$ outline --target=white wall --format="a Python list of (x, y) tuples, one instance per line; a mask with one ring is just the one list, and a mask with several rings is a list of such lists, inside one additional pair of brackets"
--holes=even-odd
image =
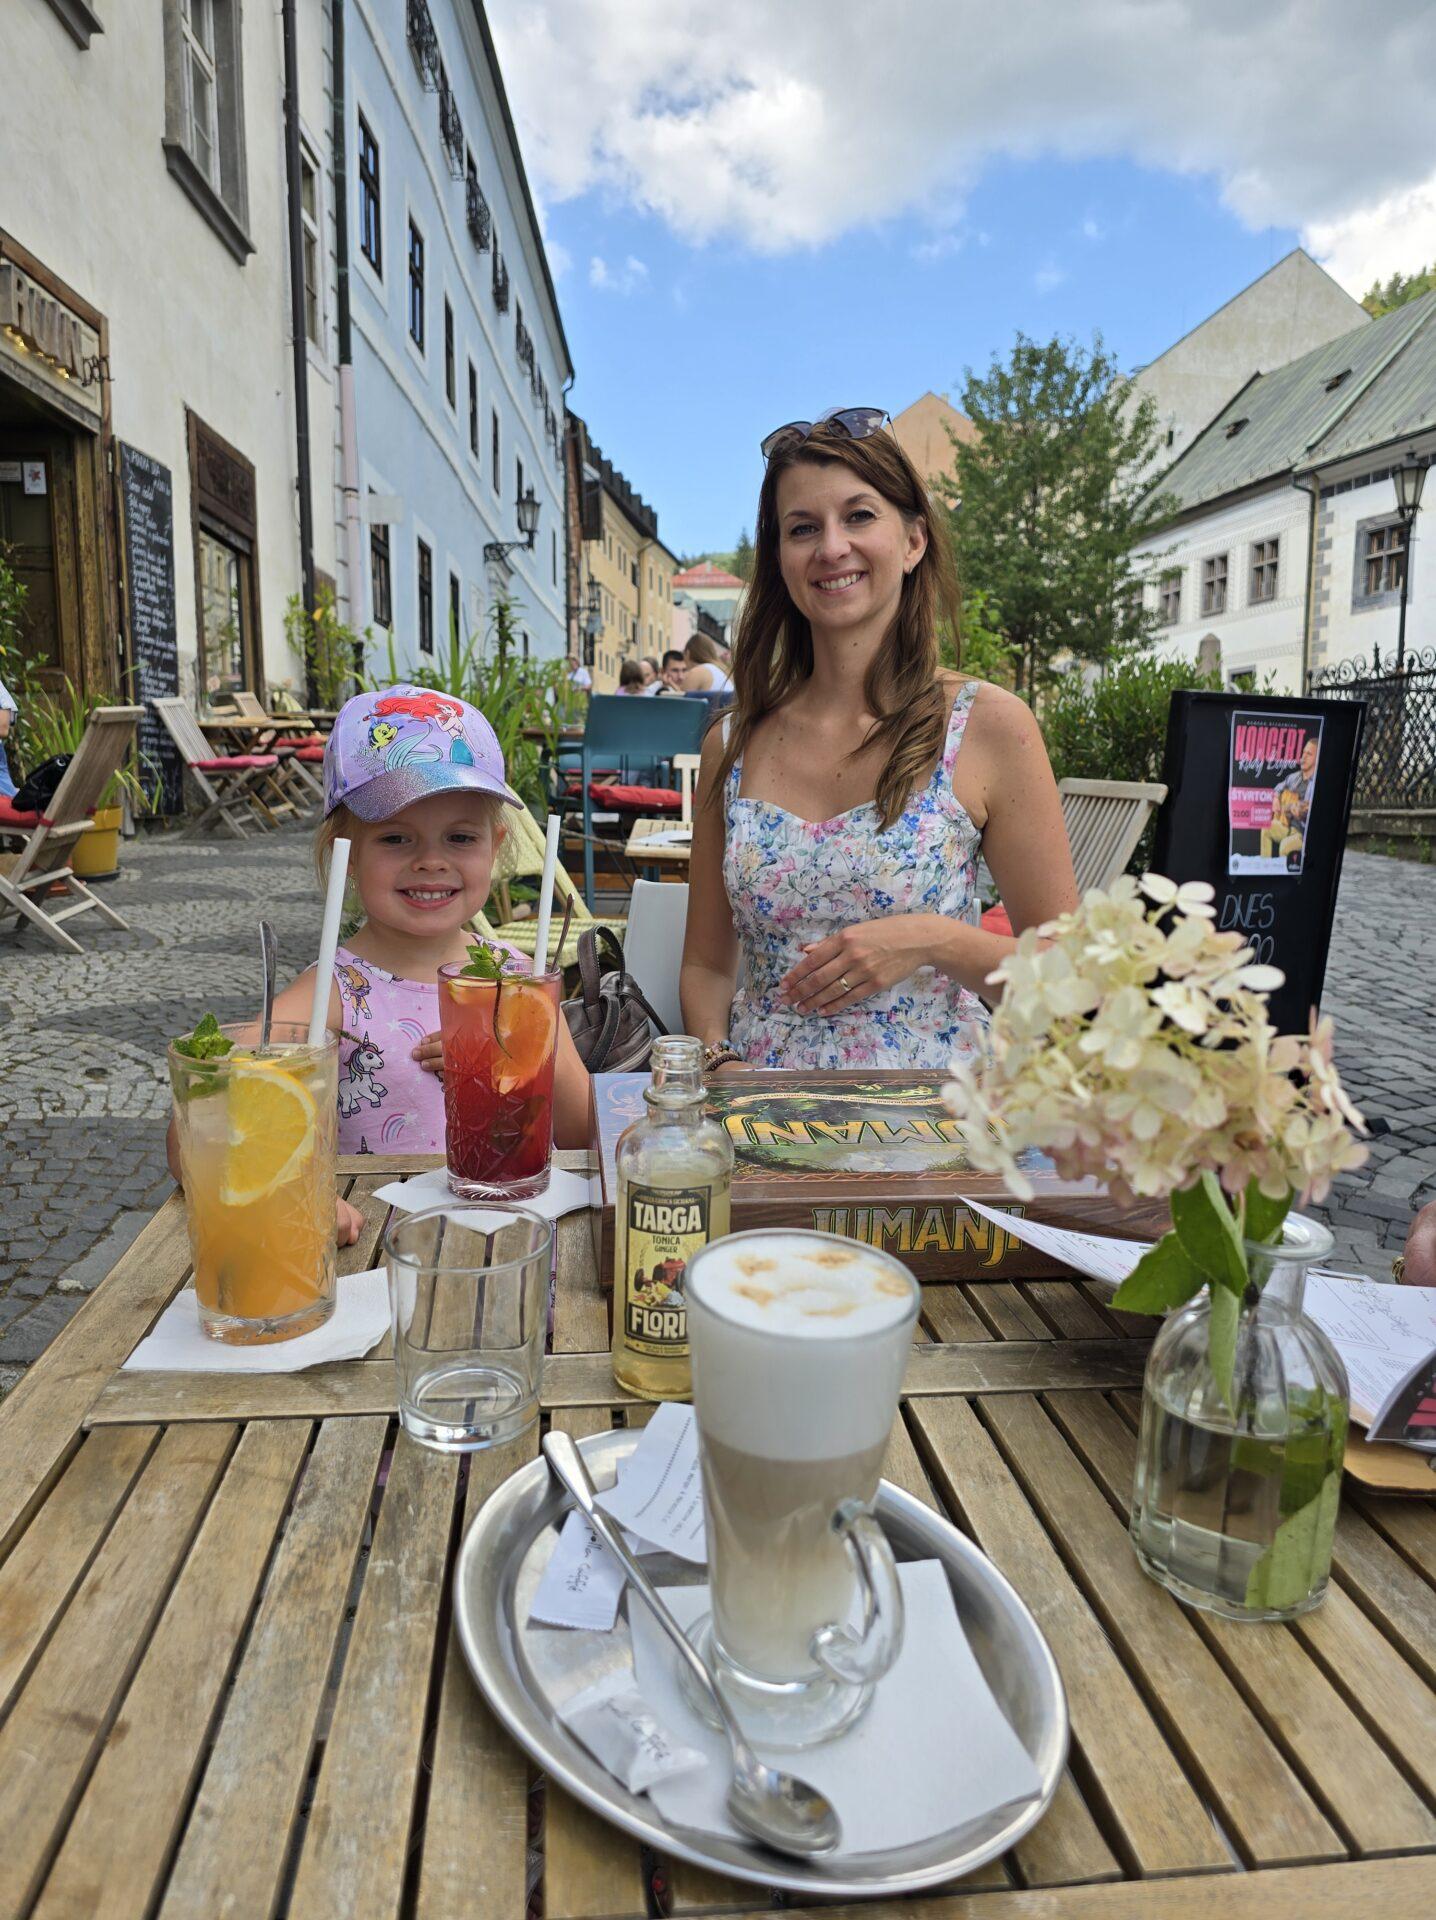
[[(1313, 656), (1315, 667), (1355, 657), (1369, 663), (1377, 645), (1384, 668), (1395, 663), (1399, 619), (1399, 595), (1386, 594), (1377, 605), (1365, 594), (1365, 560), (1362, 522), (1394, 520), (1394, 486), (1388, 473), (1369, 478), (1372, 462), (1366, 461), (1367, 472), (1352, 475), (1358, 483), (1344, 491), (1323, 492)], [(1422, 509), (1417, 518), (1408, 591), (1406, 650), (1436, 648), (1436, 483), (1428, 477)], [(1416, 451), (1429, 454), (1436, 446), (1436, 435), (1416, 436)]]
[(1133, 404), (1148, 395), (1156, 404), (1159, 465), (1169, 466), (1255, 372), (1269, 372), (1370, 321), (1363, 308), (1299, 248), (1192, 330), (1134, 377)]
[[(1157, 607), (1159, 575), (1174, 568), (1182, 571), (1181, 617), (1176, 625), (1159, 629), (1155, 650), (1162, 657), (1194, 658), (1204, 635), (1211, 632), (1221, 640), (1223, 674), (1254, 670), (1260, 684), (1271, 674), (1277, 691), (1297, 692), (1301, 689), (1303, 610), (1307, 579), (1310, 506), (1305, 496), (1284, 482), (1253, 497), (1215, 510), (1149, 541), (1133, 552), (1136, 571), (1147, 573), (1146, 605)], [(1281, 541), (1276, 599), (1256, 604), (1250, 602), (1252, 545), (1276, 537)], [(1222, 552), (1228, 555), (1227, 611), (1221, 615), (1201, 613), (1202, 562)]]
[[(267, 676), (298, 684), (302, 671), (283, 641), (284, 601), (300, 587), (286, 245), (286, 201), (281, 123), (283, 68), (278, 6), (245, 3), (242, 48), (250, 237), (258, 249), (239, 265), (167, 170), (161, 143), (166, 131), (161, 0), (105, 8), (105, 31), (81, 51), (46, 4), (11, 0), (0, 23), (0, 70), (7, 76), (0, 122), (0, 226), (108, 317), (113, 433), (169, 466), (173, 477), (178, 646), (185, 690), (193, 689), (197, 615), (190, 524), (186, 405), (248, 458), (256, 469), (261, 624)], [(328, 427), (321, 414), (314, 427), (324, 454), (315, 461), (322, 527)], [(332, 567), (332, 536), (318, 563)]]

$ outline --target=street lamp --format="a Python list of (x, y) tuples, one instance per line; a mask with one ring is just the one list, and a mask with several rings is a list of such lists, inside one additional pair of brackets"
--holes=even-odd
[(532, 550), (542, 505), (531, 487), (517, 499), (516, 508), (519, 527), (524, 538), (516, 541), (487, 543), (483, 550), (484, 560), (490, 564), (505, 561), (509, 553), (519, 549)]
[(1396, 668), (1398, 674), (1404, 670), (1406, 613), (1415, 519), (1419, 511), (1428, 466), (1409, 453), (1405, 460), (1393, 470), (1398, 516), (1405, 534), (1400, 603)]

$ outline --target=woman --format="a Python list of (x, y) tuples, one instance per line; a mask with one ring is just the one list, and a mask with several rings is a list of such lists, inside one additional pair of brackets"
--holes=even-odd
[(688, 692), (721, 693), (731, 691), (735, 682), (723, 666), (723, 652), (707, 634), (695, 633), (687, 642), (684, 659), (683, 691)]
[(15, 782), (10, 772), (6, 745), (18, 716), (18, 707), (2, 681), (0, 681), (0, 798), (13, 798), (17, 790)]
[(617, 694), (636, 697), (643, 695), (646, 690), (644, 664), (637, 659), (624, 659), (620, 666)]
[(1015, 941), (980, 929), (975, 870), (981, 846), (1017, 933), (1076, 905), (1077, 895), (1058, 793), (1034, 717), (1015, 695), (939, 667), (938, 618), (958, 632), (956, 580), (949, 548), (918, 475), (875, 409), (855, 409), (778, 431), (765, 441), (754, 568), (738, 638), (735, 707), (709, 732), (702, 752), (681, 985), (685, 1026), (707, 1044), (710, 1070), (728, 1061), (796, 1068), (941, 1067), (968, 1044), (984, 981)]

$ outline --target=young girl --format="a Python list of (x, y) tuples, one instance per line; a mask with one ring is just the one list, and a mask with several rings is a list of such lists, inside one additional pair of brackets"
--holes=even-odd
[[(403, 685), (349, 699), (337, 719), (325, 753), (325, 813), (316, 854), (323, 875), (336, 838), (350, 838), (349, 877), (362, 905), (364, 922), (337, 954), (329, 995), (328, 1025), (342, 1034), (339, 1059), (340, 1153), (443, 1152), (445, 1140), (437, 971), (446, 962), (464, 962), (474, 936), (465, 925), (487, 900), (494, 856), (504, 836), (503, 811), (522, 804), (506, 783), (503, 756), (493, 729), (475, 706), (429, 690)], [(587, 1144), (588, 1078), (560, 1017), (554, 1090), (555, 1144), (577, 1147)], [(314, 993), (312, 966), (275, 999), (274, 1018), (307, 1023)], [(357, 1237), (361, 1216), (342, 1199), (338, 1204), (338, 1238), (347, 1245)]]

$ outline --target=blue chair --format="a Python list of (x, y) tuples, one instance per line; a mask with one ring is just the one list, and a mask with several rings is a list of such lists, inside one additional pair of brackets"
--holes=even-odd
[(593, 804), (590, 789), (595, 769), (619, 765), (626, 779), (633, 773), (638, 784), (650, 784), (656, 768), (677, 754), (699, 752), (710, 718), (708, 704), (683, 700), (641, 700), (615, 695), (600, 695), (590, 698), (581, 756), (581, 786), (584, 841), (584, 896), (591, 911), (594, 903)]

